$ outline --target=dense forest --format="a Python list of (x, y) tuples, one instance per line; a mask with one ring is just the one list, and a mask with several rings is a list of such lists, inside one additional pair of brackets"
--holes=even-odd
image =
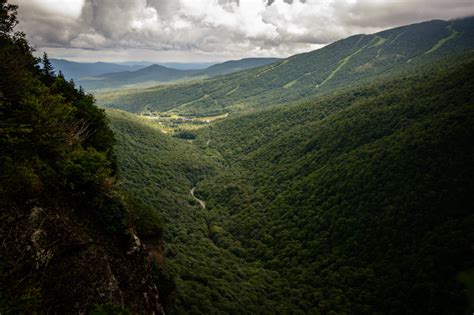
[[(347, 91), (318, 102), (270, 114), (264, 113), (238, 120), (223, 122), (212, 129), (211, 136), (227, 161), (239, 169), (239, 175), (221, 176), (202, 182), (198, 186), (210, 209), (216, 208), (226, 214), (221, 224), (222, 228), (243, 245), (245, 259), (263, 261), (266, 268), (277, 271), (288, 280), (294, 307), (306, 312), (330, 310), (343, 313), (461, 313), (465, 308), (464, 295), (456, 277), (472, 265), (472, 183), (473, 90), (472, 72), (474, 59), (470, 57), (456, 66), (437, 65), (418, 74), (399, 77), (361, 89)], [(228, 243), (227, 234), (215, 233), (214, 239), (225, 247)], [(230, 152), (226, 148), (239, 148), (240, 153)], [(255, 126), (268, 126), (255, 133)], [(306, 296), (318, 297), (307, 301)]]
[[(474, 67), (474, 56), (470, 54), (460, 59), (449, 58), (435, 64), (421, 66), (381, 81), (375, 81), (287, 107), (277, 107), (255, 113), (237, 115), (197, 130), (197, 139), (191, 142), (170, 137), (162, 133), (152, 120), (114, 111), (108, 112), (119, 140), (118, 149), (124, 177), (123, 185), (158, 209), (168, 222), (166, 262), (177, 281), (177, 307), (180, 313), (440, 313), (463, 313), (468, 307), (464, 286), (458, 278), (467, 277), (473, 265), (472, 244), (472, 158), (474, 83), (471, 74)], [(199, 198), (207, 202), (203, 210), (188, 192), (194, 185)], [(184, 178), (170, 180), (170, 174)], [(148, 182), (143, 186), (143, 173)]]

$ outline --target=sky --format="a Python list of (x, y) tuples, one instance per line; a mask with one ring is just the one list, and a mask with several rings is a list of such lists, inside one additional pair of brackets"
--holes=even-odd
[(77, 61), (107, 61), (111, 62), (132, 61), (175, 62), (215, 62), (248, 57), (284, 57), (316, 49), (335, 41), (356, 34), (367, 34), (394, 27), (434, 19), (449, 19), (474, 15), (474, 0), (10, 0), (11, 3), (19, 5), (20, 30), (25, 32), (29, 41), (39, 53), (46, 51), (51, 58), (61, 58)]

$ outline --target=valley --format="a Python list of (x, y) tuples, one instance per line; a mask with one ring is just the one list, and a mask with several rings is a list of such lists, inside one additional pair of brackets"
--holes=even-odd
[[(165, 112), (155, 112), (149, 106), (138, 115), (110, 109), (108, 113), (118, 140), (117, 150), (122, 171), (122, 187), (157, 210), (165, 222), (166, 263), (177, 284), (176, 302), (179, 313), (351, 313), (422, 312), (428, 308), (454, 310), (463, 298), (461, 293), (447, 298), (459, 285), (456, 280), (446, 281), (453, 270), (462, 270), (469, 255), (465, 246), (473, 217), (469, 209), (470, 167), (474, 101), (474, 83), (470, 74), (474, 68), (474, 56), (469, 53), (460, 58), (439, 58), (438, 62), (420, 63), (415, 67), (353, 84), (313, 98), (253, 110), (233, 105), (225, 108), (231, 113), (216, 113), (198, 105), (191, 113), (179, 104)], [(421, 294), (427, 286), (432, 287), (428, 303), (412, 302), (411, 297)], [(422, 261), (443, 259), (443, 265), (427, 265)], [(190, 137), (175, 136), (184, 131), (193, 133)], [(430, 278), (433, 273), (440, 275), (438, 279)], [(390, 243), (391, 252), (383, 250)]]
[(272, 0), (266, 1), (61, 1), (0, 1), (0, 314), (318, 314), (470, 314), (474, 312), (474, 21), (472, 1), (433, 2)]

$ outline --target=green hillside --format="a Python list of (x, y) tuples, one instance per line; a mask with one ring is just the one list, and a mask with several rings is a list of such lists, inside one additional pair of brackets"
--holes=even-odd
[(145, 109), (155, 111), (174, 111), (191, 115), (215, 114), (252, 109), (295, 101), (324, 94), (357, 82), (363, 82), (420, 64), (431, 62), (450, 54), (462, 53), (474, 49), (474, 17), (460, 20), (446, 21), (436, 20), (397, 28), (370, 35), (357, 35), (334, 43), (318, 50), (294, 56), (270, 65), (204, 81), (187, 83), (117, 93), (113, 92), (97, 95), (101, 104), (134, 112), (140, 112)]
[(198, 189), (211, 210), (215, 208), (229, 215), (222, 227), (243, 244), (251, 260), (265, 261), (266, 268), (281, 271), (295, 289), (292, 294), (305, 301), (305, 296), (318, 296), (303, 310), (327, 309), (339, 312), (372, 313), (401, 313), (452, 312), (463, 298), (455, 279), (458, 273), (473, 263), (469, 246), (474, 236), (469, 232), (473, 217), (471, 211), (472, 199), (469, 193), (473, 189), (472, 148), (474, 101), (472, 73), (474, 62), (472, 58), (448, 70), (435, 66), (417, 75), (404, 76), (361, 89), (352, 90), (308, 104), (289, 109), (261, 113), (219, 123), (210, 130), (213, 143), (230, 165), (236, 165), (240, 170), (237, 178), (226, 175), (200, 183)]
[[(229, 117), (196, 130), (197, 139), (193, 141), (171, 138), (149, 127), (150, 122), (119, 112), (109, 112), (119, 141), (118, 149), (125, 187), (157, 209), (166, 218), (169, 231), (167, 260), (171, 273), (177, 278), (177, 313), (382, 313), (461, 313), (468, 307), (463, 287), (457, 279), (460, 273), (472, 268), (473, 216), (471, 211), (473, 186), (472, 149), (474, 118), (474, 58), (472, 54), (461, 58), (451, 58), (361, 86), (345, 89), (298, 104)], [(188, 193), (195, 185), (197, 197), (207, 202), (204, 210)], [(167, 180), (178, 173), (181, 179)]]

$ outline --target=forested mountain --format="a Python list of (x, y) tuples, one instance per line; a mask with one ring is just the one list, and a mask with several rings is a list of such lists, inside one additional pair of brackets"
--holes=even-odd
[(104, 105), (139, 113), (145, 108), (158, 111), (172, 110), (187, 114), (214, 114), (238, 110), (248, 110), (278, 104), (282, 104), (317, 95), (322, 95), (352, 84), (372, 79), (376, 76), (389, 75), (403, 69), (420, 64), (432, 62), (447, 55), (465, 52), (474, 49), (474, 17), (449, 21), (437, 20), (405, 26), (369, 35), (358, 35), (338, 41), (321, 49), (291, 57), (270, 65), (221, 77), (198, 82), (131, 91), (126, 93), (109, 93), (100, 97)]
[(86, 78), (82, 78), (78, 83), (85, 88), (90, 90), (108, 88), (117, 88), (129, 85), (155, 85), (160, 82), (163, 83), (183, 80), (202, 79), (258, 67), (270, 64), (280, 60), (276, 58), (249, 58), (245, 59), (229, 61), (211, 66), (204, 69), (184, 70), (173, 69), (160, 65), (155, 64), (136, 71), (128, 71), (105, 74), (96, 77)]
[(162, 227), (155, 211), (130, 197), (115, 186), (117, 162), (112, 148), (115, 140), (104, 111), (96, 107), (93, 98), (60, 76), (54, 74), (52, 65), (45, 55), (41, 68), (22, 32), (17, 34), (12, 30), (16, 24), (16, 7), (1, 0), (0, 5), (0, 239), (0, 314), (85, 313), (103, 314), (148, 313), (163, 313), (161, 302), (166, 295), (160, 295), (157, 287), (163, 277), (159, 264), (153, 265), (141, 240), (149, 238), (161, 243)]
[(96, 76), (108, 73), (128, 71), (135, 71), (143, 68), (146, 66), (136, 65), (124, 65), (111, 63), (101, 62), (90, 63), (80, 62), (75, 62), (67, 60), (61, 59), (50, 59), (51, 64), (58, 72), (61, 71), (64, 76), (67, 80), (73, 79), (76, 81), (81, 78), (86, 77)]
[[(225, 215), (212, 237), (216, 243), (244, 256), (249, 261), (260, 261), (268, 268), (288, 280), (288, 294), (295, 298), (290, 309), (299, 308), (304, 312), (331, 311), (344, 313), (462, 313), (467, 306), (457, 276), (473, 266), (472, 252), (473, 192), (472, 144), (474, 120), (474, 82), (471, 75), (474, 68), (473, 55), (453, 67), (454, 60), (422, 70), (416, 75), (405, 75), (351, 90), (290, 109), (261, 113), (219, 123), (211, 129), (210, 137), (230, 167), (230, 171), (204, 181), (197, 186), (210, 211), (217, 210)], [(243, 251), (230, 244), (242, 243)], [(203, 143), (209, 135), (203, 134)]]
[[(177, 308), (180, 313), (262, 313), (451, 314), (462, 314), (468, 307), (463, 285), (459, 280), (474, 264), (471, 245), (474, 240), (472, 205), (473, 180), (472, 149), (474, 118), (474, 58), (472, 54), (418, 66), (382, 80), (375, 80), (290, 106), (273, 107), (263, 111), (233, 115), (194, 131), (198, 137), (192, 142), (172, 138), (158, 131), (162, 126), (150, 117), (135, 118), (131, 114), (108, 112), (118, 138), (119, 166), (123, 173), (123, 187), (158, 210), (168, 225), (166, 261), (177, 282)], [(195, 185), (197, 197), (207, 202), (204, 210), (188, 193)]]

